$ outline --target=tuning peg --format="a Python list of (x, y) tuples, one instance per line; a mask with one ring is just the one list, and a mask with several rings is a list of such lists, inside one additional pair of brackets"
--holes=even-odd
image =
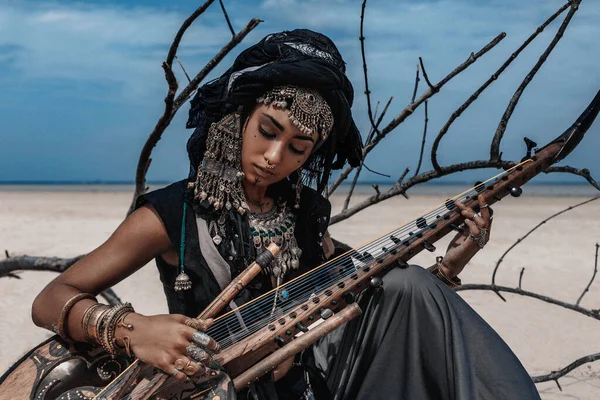
[(436, 248), (434, 245), (426, 241), (424, 241), (423, 244), (424, 248), (429, 251), (431, 252), (435, 252)]
[(329, 318), (334, 315), (333, 311), (330, 309), (326, 308), (321, 311), (320, 315), (323, 320), (325, 320)]
[(299, 322), (295, 324), (295, 327), (299, 330), (305, 333), (309, 331), (308, 327), (307, 327), (303, 324)]
[(279, 347), (283, 347), (286, 343), (285, 339), (282, 337), (278, 335), (279, 336), (275, 337), (275, 341)]
[(522, 196), (521, 195), (523, 191), (520, 187), (512, 187), (510, 190), (510, 192), (511, 196), (516, 197)]
[(537, 145), (537, 143), (526, 137), (524, 137), (524, 140), (527, 148), (526, 155), (521, 161), (522, 162), (526, 160), (531, 158), (531, 155), (532, 149), (536, 147)]

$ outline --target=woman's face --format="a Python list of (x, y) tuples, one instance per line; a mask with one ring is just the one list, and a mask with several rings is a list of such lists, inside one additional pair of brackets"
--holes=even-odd
[(310, 155), (318, 137), (316, 132), (309, 136), (301, 132), (288, 118), (288, 111), (276, 108), (271, 105), (260, 104), (256, 106), (248, 119), (243, 132), (242, 155), (242, 168), (247, 183), (266, 187), (285, 178), (291, 173), (301, 167)]

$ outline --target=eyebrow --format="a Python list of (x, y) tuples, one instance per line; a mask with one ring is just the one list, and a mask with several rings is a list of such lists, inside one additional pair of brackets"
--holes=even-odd
[[(285, 130), (284, 126), (279, 123), (274, 117), (268, 114), (263, 112), (262, 114), (266, 117), (270, 119), (273, 124), (281, 131), (283, 132)], [(295, 139), (306, 140), (311, 142), (315, 142), (311, 136), (303, 135), (298, 135), (294, 136)]]

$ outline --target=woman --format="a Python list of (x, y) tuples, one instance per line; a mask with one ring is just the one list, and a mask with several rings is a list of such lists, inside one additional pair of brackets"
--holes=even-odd
[[(347, 162), (356, 166), (362, 158), (360, 136), (352, 118), (353, 89), (345, 74), (345, 64), (334, 44), (326, 36), (304, 29), (270, 35), (240, 54), (226, 74), (200, 88), (193, 102), (187, 127), (196, 129), (189, 141), (190, 179), (140, 197), (137, 208), (107, 241), (49, 284), (33, 303), (33, 321), (39, 326), (50, 327), (66, 339), (96, 343), (112, 353), (127, 352), (179, 379), (211, 373), (210, 352), (218, 351), (216, 342), (202, 332), (211, 322), (194, 319), (235, 275), (245, 268), (272, 240), (280, 244), (281, 252), (234, 301), (233, 308), (319, 265), (334, 253), (327, 231), (330, 203), (322, 196), (332, 169), (340, 168)], [(291, 360), (249, 389), (256, 398), (296, 398), (317, 391), (317, 398), (488, 399), (539, 398), (531, 380), (509, 348), (481, 318), (448, 287), (461, 283), (457, 276), (467, 262), (488, 241), (491, 219), (488, 207), (480, 199), (481, 215), (457, 202), (468, 228), (453, 240), (446, 255), (428, 271), (416, 266), (393, 270), (384, 277), (383, 289), (364, 294), (359, 301), (364, 315), (326, 337), (295, 360), (303, 365), (290, 370)], [(170, 315), (141, 316), (128, 305), (111, 308), (97, 304), (93, 296), (128, 276), (155, 257), (169, 306)]]

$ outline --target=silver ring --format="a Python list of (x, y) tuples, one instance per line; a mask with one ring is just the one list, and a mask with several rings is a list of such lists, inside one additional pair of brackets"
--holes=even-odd
[(210, 360), (210, 355), (203, 349), (199, 347), (191, 345), (191, 346), (186, 347), (186, 352), (190, 357), (196, 361), (203, 363), (204, 363)]
[(206, 347), (210, 342), (211, 337), (206, 334), (206, 333), (199, 331), (195, 331), (191, 338), (192, 342), (199, 346)]
[(170, 374), (171, 376), (176, 377), (177, 375), (180, 371), (176, 368), (174, 368), (172, 372)]

